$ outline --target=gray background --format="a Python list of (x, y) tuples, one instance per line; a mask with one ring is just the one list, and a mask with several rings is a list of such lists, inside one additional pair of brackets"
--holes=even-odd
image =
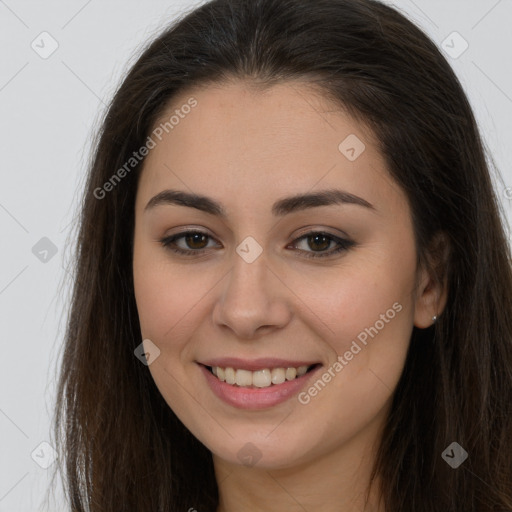
[[(82, 0), (44, 1), (0, 0), (0, 133), (1, 147), (0, 226), (2, 242), (0, 254), (0, 307), (2, 350), (0, 361), (0, 512), (42, 511), (52, 467), (45, 469), (52, 459), (49, 431), (54, 402), (56, 365), (60, 354), (69, 296), (69, 284), (64, 280), (71, 253), (72, 227), (90, 148), (90, 141), (104, 108), (124, 73), (134, 61), (141, 44), (154, 35), (178, 13), (200, 3), (171, 0), (150, 2)], [(509, 51), (512, 47), (512, 2), (508, 0), (460, 0), (456, 1), (398, 0), (392, 3), (423, 28), (442, 47), (468, 93), (490, 153), (503, 177), (504, 183), (497, 186), (506, 217), (510, 219), (512, 192), (512, 146), (512, 76)], [(50, 510), (65, 510), (57, 488), (57, 503), (50, 501)], [(55, 52), (47, 56), (53, 45), (59, 44)], [(469, 45), (465, 52), (458, 55), (464, 48), (464, 39)]]

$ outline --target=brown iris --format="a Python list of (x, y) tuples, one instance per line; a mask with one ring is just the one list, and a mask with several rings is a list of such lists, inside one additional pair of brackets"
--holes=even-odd
[[(328, 248), (331, 240), (327, 235), (319, 234), (315, 234), (307, 237), (308, 243), (308, 244), (313, 250), (315, 247), (314, 248), (315, 244), (320, 251)], [(323, 240), (323, 243), (318, 243), (318, 240)]]
[[(208, 236), (204, 234), (198, 233), (193, 233), (185, 235), (185, 240), (188, 246), (193, 249), (202, 249), (207, 246), (207, 242)], [(200, 243), (199, 244), (203, 243), (204, 241), (204, 245), (198, 246), (194, 244)]]

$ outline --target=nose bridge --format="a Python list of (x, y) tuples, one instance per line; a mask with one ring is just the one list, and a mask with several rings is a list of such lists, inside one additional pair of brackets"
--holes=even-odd
[(258, 250), (250, 241), (239, 244), (233, 257), (232, 271), (229, 276), (227, 281), (227, 285), (223, 292), (225, 302), (230, 302), (230, 307), (236, 306), (241, 309), (242, 307), (248, 310), (262, 309), (264, 305), (271, 303), (268, 274), (270, 273), (267, 256), (262, 249)]
[(214, 319), (215, 323), (229, 327), (240, 337), (250, 338), (261, 326), (272, 327), (283, 327), (291, 316), (283, 287), (270, 268), (271, 263), (263, 249), (255, 240), (248, 237), (237, 246), (231, 270), (225, 281), (214, 310)]
[(264, 288), (268, 283), (269, 264), (268, 251), (264, 249), (263, 234), (258, 236), (260, 243), (255, 237), (248, 235), (243, 238), (234, 249), (234, 253), (232, 256), (232, 270), (228, 280), (229, 284), (229, 288), (226, 293), (242, 294), (236, 298), (239, 302), (245, 298), (250, 299), (251, 291), (254, 294), (264, 292)]

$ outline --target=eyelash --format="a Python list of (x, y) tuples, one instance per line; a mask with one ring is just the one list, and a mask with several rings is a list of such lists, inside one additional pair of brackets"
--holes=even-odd
[[(347, 239), (343, 239), (322, 231), (311, 231), (299, 237), (294, 242), (300, 241), (313, 235), (322, 235), (329, 239), (339, 244), (339, 247), (328, 252), (320, 252), (300, 251), (304, 253), (306, 258), (319, 258), (328, 257), (349, 249), (355, 245), (355, 242)], [(202, 231), (190, 230), (161, 239), (160, 242), (165, 248), (181, 255), (198, 256), (202, 255), (207, 250), (206, 248), (193, 250), (189, 249), (182, 249), (172, 245), (175, 241), (192, 234), (199, 234), (204, 235), (210, 239), (214, 238)]]

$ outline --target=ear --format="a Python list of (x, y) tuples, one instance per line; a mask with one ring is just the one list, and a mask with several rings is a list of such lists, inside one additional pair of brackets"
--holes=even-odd
[(434, 323), (433, 317), (441, 314), (445, 307), (448, 294), (447, 280), (448, 282), (448, 267), (450, 252), (450, 245), (448, 237), (445, 233), (439, 232), (434, 237), (430, 245), (426, 255), (427, 262), (419, 269), (417, 281), (414, 321), (414, 325), (419, 328), (426, 328), (430, 326)]

